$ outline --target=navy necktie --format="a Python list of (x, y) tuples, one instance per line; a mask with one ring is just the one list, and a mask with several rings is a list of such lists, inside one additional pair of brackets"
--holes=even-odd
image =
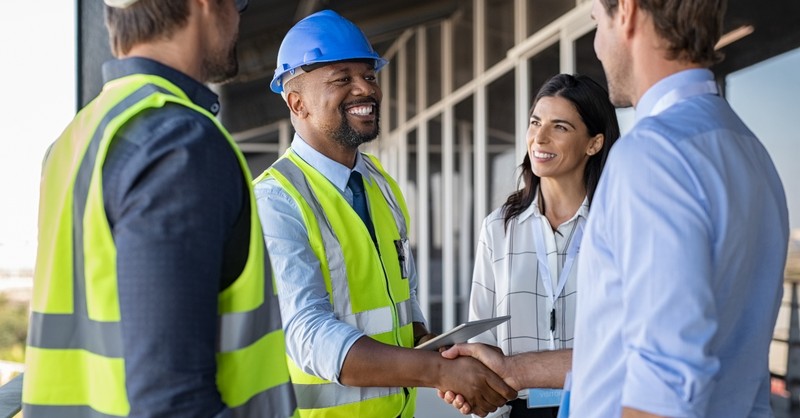
[(348, 181), (347, 186), (351, 191), (353, 195), (353, 202), (352, 207), (362, 220), (368, 230), (374, 243), (376, 241), (374, 229), (368, 210), (366, 196), (364, 190), (363, 182), (361, 174), (357, 171), (353, 171)]

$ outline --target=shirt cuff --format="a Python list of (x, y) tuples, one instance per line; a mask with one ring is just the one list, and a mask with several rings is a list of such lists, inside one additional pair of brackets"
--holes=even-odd
[(710, 395), (713, 390), (714, 383), (711, 377), (704, 379), (696, 377), (697, 373), (691, 373), (686, 365), (678, 361), (672, 361), (649, 357), (642, 353), (631, 351), (627, 359), (627, 370), (622, 392), (622, 406), (636, 409), (653, 414), (672, 417), (705, 417)]

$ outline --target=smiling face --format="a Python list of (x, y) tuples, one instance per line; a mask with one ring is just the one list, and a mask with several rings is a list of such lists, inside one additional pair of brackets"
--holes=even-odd
[(589, 135), (587, 128), (573, 104), (564, 97), (542, 97), (536, 104), (531, 114), (527, 134), (527, 143), (529, 156), (534, 174), (541, 178), (568, 179), (582, 184), (585, 169), (588, 159), (602, 148), (603, 140), (603, 135), (599, 134), (593, 137)]
[(379, 117), (382, 95), (372, 64), (354, 61), (333, 63), (299, 76), (297, 80), (303, 84), (299, 91), (306, 114), (305, 121), (310, 130), (319, 134), (325, 139), (329, 139), (348, 149), (354, 149), (363, 143), (368, 142), (376, 138), (379, 132)]

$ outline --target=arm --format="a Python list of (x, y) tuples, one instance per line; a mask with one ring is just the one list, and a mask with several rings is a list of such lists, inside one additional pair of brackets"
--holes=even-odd
[(712, 271), (713, 231), (704, 206), (705, 202), (693, 178), (691, 165), (665, 140), (658, 138), (638, 138), (647, 140), (632, 143), (620, 157), (636, 158), (637, 164), (617, 164), (615, 175), (626, 179), (625, 183), (612, 183), (608, 195), (615, 197), (606, 210), (616, 213), (608, 225), (609, 242), (622, 278), (623, 315), (621, 336), (625, 350), (626, 372), (622, 390), (622, 407), (668, 416), (704, 416), (719, 364), (710, 346), (718, 325), (715, 301), (711, 283)]
[[(286, 341), (287, 353), (292, 361), (305, 372), (333, 382), (340, 382), (340, 372), (346, 354), (355, 341), (364, 335), (361, 331), (339, 320), (335, 317), (318, 260), (308, 242), (308, 235), (299, 209), (294, 201), (274, 179), (266, 179), (255, 186), (255, 193), (265, 239), (277, 286)], [(326, 347), (316, 351), (314, 347)]]
[(493, 347), (481, 344), (457, 344), (441, 354), (447, 358), (456, 358), (460, 356), (469, 356), (478, 360), (500, 376), (511, 386), (517, 390), (528, 388), (562, 388), (567, 372), (571, 369), (572, 355), (572, 350), (568, 349), (552, 351), (528, 352), (506, 357)]
[[(335, 318), (324, 283), (318, 260), (309, 246), (305, 229), (299, 210), (291, 199), (274, 180), (269, 179), (256, 186), (256, 193), (265, 236), (277, 282), (289, 356), (306, 372), (348, 386), (392, 386), (456, 388), (473, 400), (481, 412), (493, 410), (514, 393), (500, 378), (476, 361), (469, 358), (454, 364), (434, 352), (420, 351), (383, 344), (365, 336), (358, 330)], [(427, 332), (415, 315), (415, 337)], [(313, 347), (334, 347), (333, 356), (330, 350), (313, 350)]]
[(624, 407), (623, 409), (622, 418), (667, 418), (660, 415), (656, 415), (630, 408)]
[(499, 406), (516, 397), (516, 391), (504, 383), (502, 379), (475, 359), (463, 357), (452, 360), (445, 359), (437, 352), (410, 349), (386, 345), (367, 337), (362, 337), (350, 349), (342, 369), (341, 382), (350, 386), (382, 386), (433, 387), (442, 390), (449, 390), (462, 394), (472, 406), (472, 412), (482, 416), (494, 410)]
[(106, 209), (117, 249), (117, 269), (127, 390), (132, 416), (207, 417), (227, 413), (216, 386), (217, 302), (225, 243), (242, 208), (245, 181), (230, 146), (210, 122), (187, 116), (185, 108), (168, 105), (164, 108), (141, 116), (118, 136), (104, 168), (104, 190)]

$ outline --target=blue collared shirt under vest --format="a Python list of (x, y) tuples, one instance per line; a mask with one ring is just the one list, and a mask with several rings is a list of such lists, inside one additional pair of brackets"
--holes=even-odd
[[(298, 206), (291, 196), (282, 189), (275, 179), (269, 178), (255, 185), (255, 194), (269, 252), (278, 287), (288, 355), (305, 371), (330, 381), (337, 382), (347, 353), (356, 340), (365, 335), (358, 329), (335, 318), (318, 260), (308, 242), (308, 234)], [(358, 171), (368, 183), (373, 181), (360, 153), (356, 157), (356, 164), (352, 170), (320, 153), (307, 144), (300, 136), (296, 134), (290, 147), (297, 155), (316, 169), (332, 183), (343, 195), (349, 204), (353, 206), (353, 197), (347, 183), (352, 171)], [(413, 322), (426, 323), (416, 298), (417, 278), (413, 256), (409, 254), (412, 265), (409, 283)]]

